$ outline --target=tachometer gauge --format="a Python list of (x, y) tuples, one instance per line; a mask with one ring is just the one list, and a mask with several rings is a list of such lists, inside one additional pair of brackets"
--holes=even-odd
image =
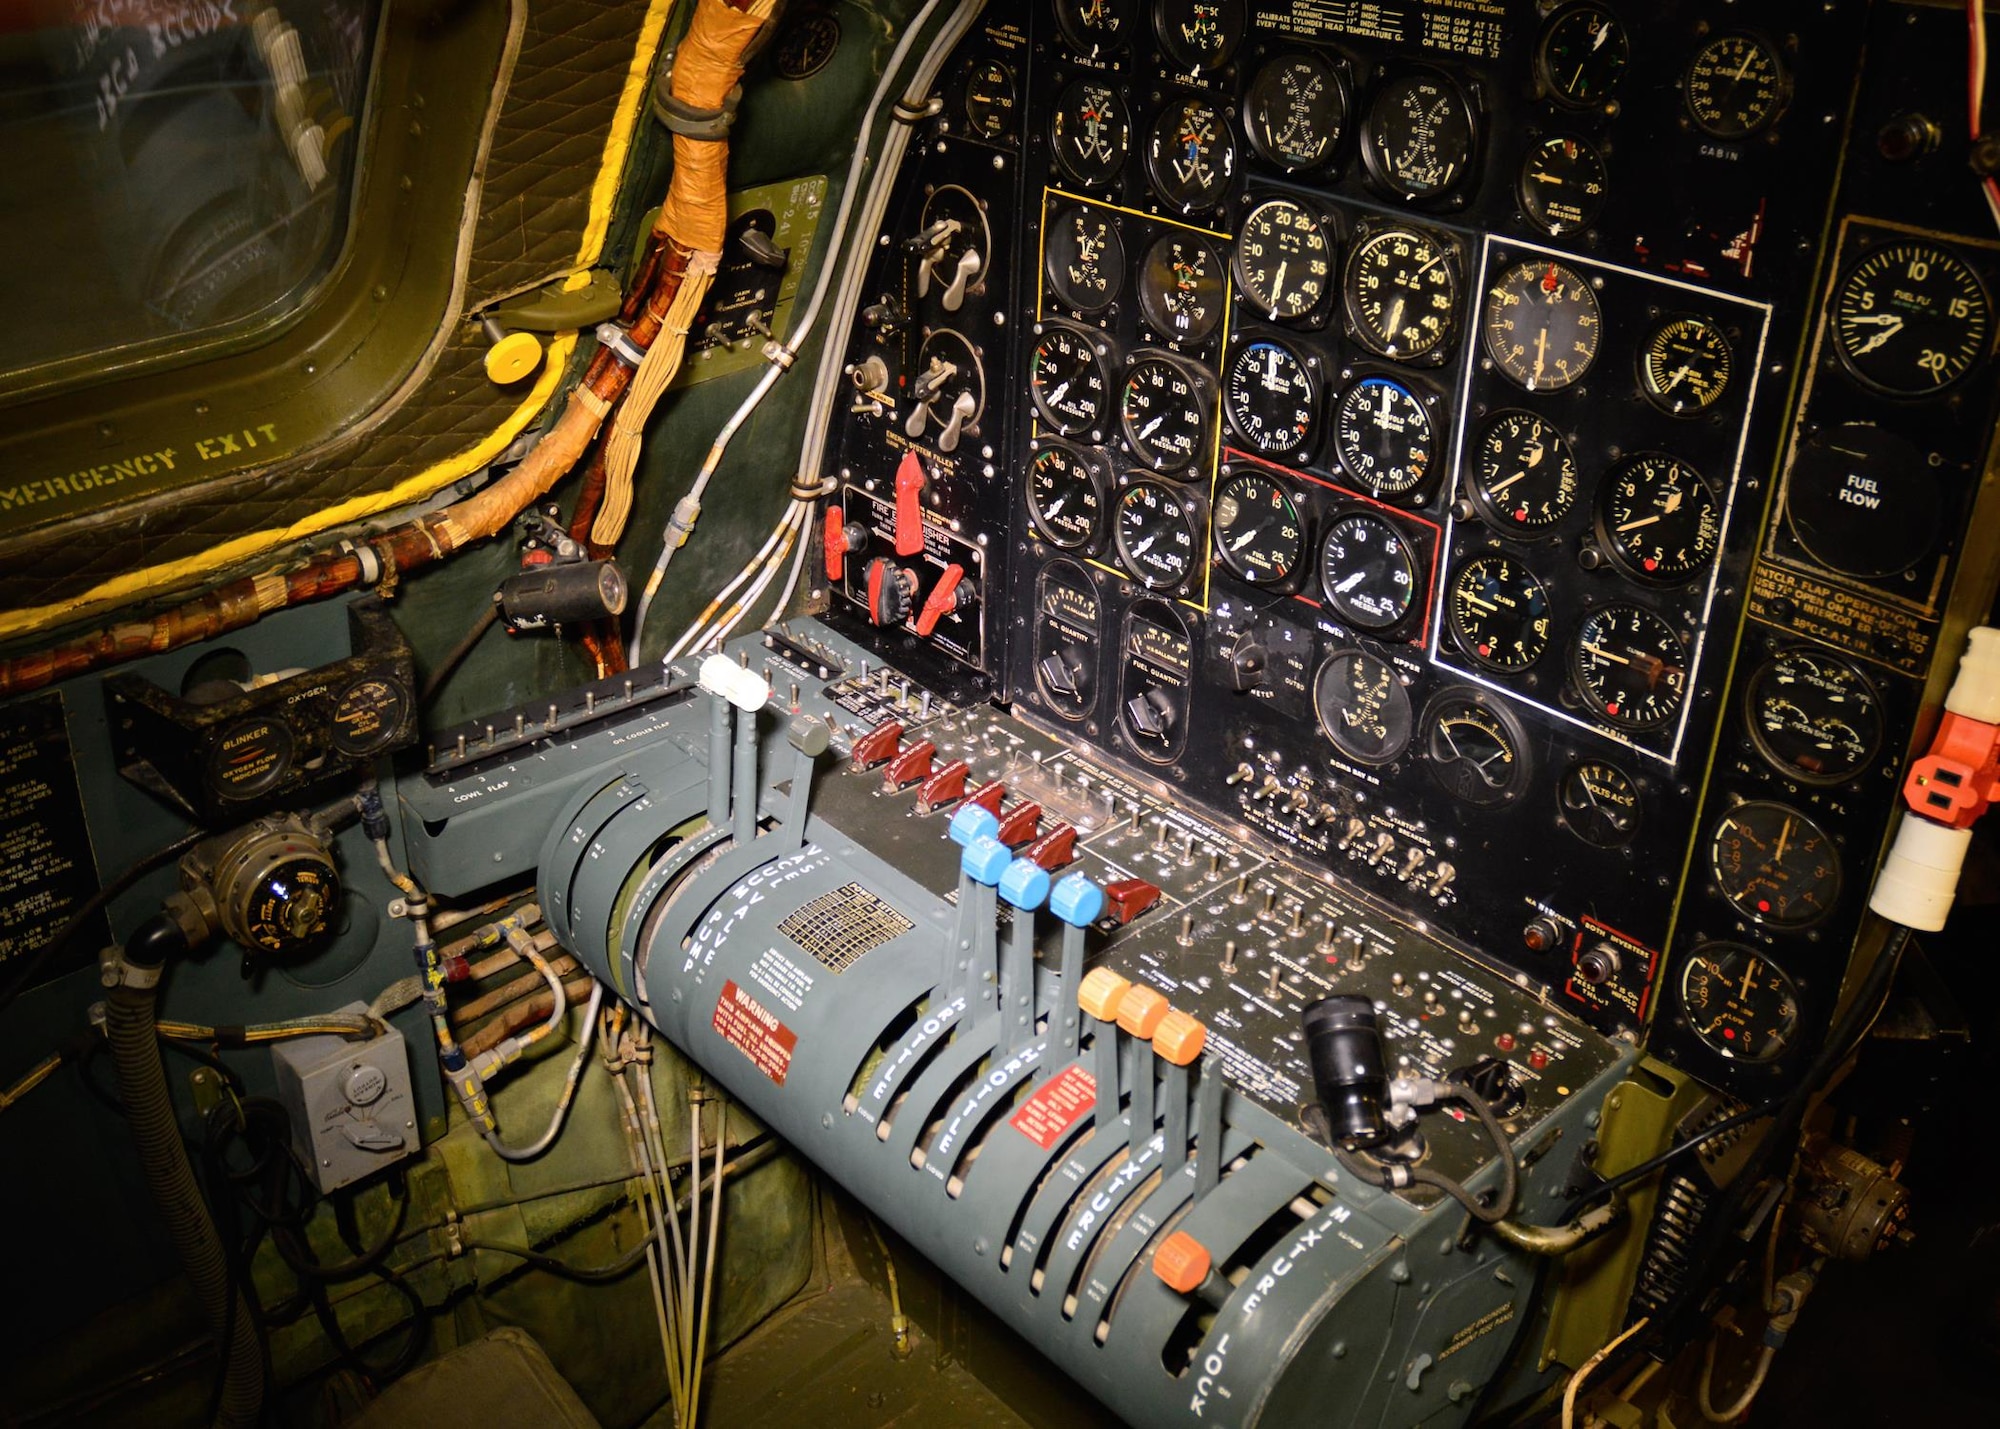
[(1645, 453), (1626, 461), (1611, 474), (1602, 488), (1598, 516), (1598, 538), (1620, 568), (1635, 580), (1673, 585), (1688, 580), (1712, 563), (1720, 546), (1720, 509), (1706, 480), (1688, 464), (1663, 453)]
[(1398, 757), (1409, 744), (1413, 728), (1413, 713), (1405, 687), (1392, 666), (1363, 650), (1353, 649), (1332, 653), (1319, 668), (1314, 685), (1314, 705), (1322, 730), (1342, 753), (1369, 766), (1389, 763)]
[(1102, 426), (1108, 394), (1108, 382), (1097, 345), (1088, 334), (1063, 325), (1048, 325), (1040, 331), (1033, 346), (1030, 363), (1030, 393), (1040, 420), (1064, 435), (1078, 434)]
[(993, 59), (975, 63), (966, 75), (964, 97), (965, 112), (971, 132), (983, 138), (998, 138), (1012, 130), (1017, 106), (1017, 95), (1014, 74), (1008, 67)]
[(1130, 150), (1130, 125), (1123, 102), (1109, 83), (1091, 77), (1072, 81), (1060, 94), (1049, 120), (1049, 142), (1057, 164), (1075, 183), (1093, 186), (1108, 184), (1120, 171)]
[(1148, 152), (1148, 166), (1155, 189), (1167, 204), (1183, 212), (1211, 207), (1221, 199), (1234, 172), (1235, 146), (1228, 119), (1207, 99), (1191, 98), (1169, 103), (1153, 125)]
[(1884, 723), (1879, 701), (1867, 680), (1852, 665), (1828, 655), (1795, 648), (1775, 655), (1753, 675), (1748, 685), (1746, 717), (1754, 746), (1771, 765), (1792, 779), (1816, 785), (1844, 785), (1871, 763), (1883, 739)]
[(1720, 35), (1708, 41), (1696, 54), (1683, 81), (1684, 95), (1690, 116), (1703, 132), (1726, 141), (1740, 141), (1771, 125), (1782, 112), (1789, 97), (1790, 83), (1776, 51), (1763, 39), (1741, 33)]
[(1512, 557), (1495, 551), (1474, 556), (1459, 566), (1450, 580), (1445, 599), (1447, 623), (1456, 643), (1467, 656), (1485, 668), (1506, 674), (1524, 670), (1539, 660), (1549, 645), (1551, 626), (1550, 604), (1545, 586), (1527, 567)]
[(1120, 397), (1120, 416), (1125, 437), (1135, 457), (1159, 472), (1175, 472), (1189, 465), (1202, 451), (1207, 427), (1200, 391), (1188, 370), (1176, 362), (1162, 357), (1142, 357), (1131, 364)]
[(1593, 758), (1573, 765), (1564, 775), (1558, 786), (1558, 804), (1563, 824), (1587, 843), (1604, 848), (1619, 848), (1630, 842), (1640, 823), (1641, 799), (1637, 784), (1622, 768), (1608, 761)]
[(1244, 127), (1253, 150), (1267, 162), (1285, 171), (1300, 172), (1316, 169), (1332, 158), (1347, 124), (1349, 102), (1346, 87), (1338, 72), (1315, 55), (1290, 53), (1268, 61), (1251, 82), (1244, 101)]
[(1663, 411), (1676, 416), (1694, 416), (1709, 409), (1727, 390), (1733, 362), (1728, 341), (1719, 327), (1707, 317), (1690, 315), (1671, 318), (1657, 325), (1642, 342), (1639, 358), (1639, 384), (1644, 396)]
[(1331, 607), (1345, 622), (1370, 633), (1387, 632), (1406, 620), (1417, 597), (1419, 576), (1415, 555), (1405, 537), (1385, 518), (1358, 510), (1336, 520), (1325, 536), (1320, 553), (1320, 584)]
[(1213, 510), (1214, 548), (1228, 569), (1246, 582), (1257, 585), (1270, 585), (1286, 581), (1296, 568), (1304, 549), (1303, 525), (1293, 501), (1276, 479), (1253, 472), (1234, 475), (1219, 488)]
[(1122, 565), (1137, 581), (1151, 589), (1175, 589), (1184, 585), (1194, 570), (1198, 548), (1194, 507), (1190, 497), (1162, 483), (1144, 480), (1130, 484), (1118, 498), (1115, 525), (1115, 547)]
[(1511, 715), (1467, 689), (1440, 693), (1425, 710), (1422, 722), (1424, 749), (1431, 772), (1447, 791), (1464, 802), (1481, 807), (1499, 806), (1520, 796), (1530, 780), (1525, 737)]
[(1055, 7), (1058, 26), (1072, 47), (1088, 56), (1094, 56), (1124, 42), (1130, 35), (1130, 0), (1058, 0)]
[(1677, 716), (1686, 697), (1687, 657), (1684, 643), (1663, 617), (1635, 605), (1617, 604), (1601, 607), (1583, 619), (1571, 650), (1572, 675), (1593, 714), (1617, 727), (1639, 730), (1666, 724)]
[(1065, 210), (1050, 220), (1045, 236), (1045, 273), (1057, 299), (1079, 313), (1092, 314), (1102, 312), (1117, 298), (1124, 284), (1126, 261), (1122, 240), (1110, 216), (1094, 208), (1079, 206)]
[(1435, 72), (1416, 72), (1390, 77), (1378, 85), (1363, 126), (1362, 153), (1365, 164), (1375, 181), (1399, 197), (1422, 200), (1440, 197), (1456, 187), (1470, 170), (1475, 140), (1474, 118), (1469, 101), (1455, 83)]
[(1754, 1063), (1771, 1061), (1789, 1050), (1799, 1025), (1799, 1000), (1795, 985), (1783, 970), (1754, 950), (1734, 944), (1712, 943), (1695, 948), (1684, 967), (1680, 990), (1683, 1013), (1693, 1031), (1711, 1050), (1728, 1059)]
[(1229, 361), (1224, 384), (1224, 403), (1232, 428), (1244, 442), (1263, 455), (1301, 459), (1310, 448), (1317, 407), (1317, 382), (1307, 361), (1286, 343), (1265, 337), (1239, 347)]
[(1473, 501), (1489, 522), (1504, 532), (1539, 532), (1559, 522), (1573, 508), (1579, 493), (1578, 467), (1572, 448), (1554, 426), (1536, 414), (1521, 409), (1496, 413), (1479, 435), (1473, 450), (1468, 483)]
[(1318, 307), (1328, 290), (1334, 255), (1332, 241), (1321, 221), (1298, 203), (1288, 200), (1272, 200), (1259, 205), (1244, 219), (1238, 235), (1234, 264), (1237, 285), (1259, 313), (1273, 320), (1290, 321), (1305, 317)]
[(1213, 70), (1227, 63), (1242, 38), (1245, 20), (1244, 0), (1154, 0), (1154, 28), (1162, 49), (1173, 60), (1189, 71)]
[(1355, 481), (1378, 496), (1404, 497), (1418, 490), (1431, 470), (1434, 454), (1433, 426), (1423, 401), (1405, 385), (1387, 377), (1367, 377), (1355, 383), (1341, 399), (1334, 419), (1334, 445), (1341, 464)]
[(1028, 509), (1036, 531), (1055, 546), (1065, 549), (1078, 549), (1088, 546), (1098, 534), (1103, 498), (1103, 481), (1094, 466), (1077, 452), (1062, 444), (1050, 443), (1035, 454), (1030, 465), (1027, 491)]
[(1773, 801), (1752, 801), (1737, 806), (1718, 821), (1710, 844), (1710, 867), (1721, 895), (1739, 912), (1756, 923), (1779, 928), (1801, 928), (1818, 921), (1832, 911), (1841, 889), (1841, 859), (1830, 837), (1804, 813)]
[(1138, 283), (1138, 302), (1145, 322), (1165, 339), (1197, 343), (1206, 340), (1220, 324), (1224, 311), (1225, 285), (1221, 262), (1203, 240), (1170, 232), (1154, 242), (1141, 265)]
[(1598, 352), (1602, 328), (1600, 304), (1592, 285), (1563, 263), (1540, 258), (1521, 261), (1506, 270), (1487, 292), (1484, 322), (1485, 348), (1497, 367), (1512, 381), (1531, 392), (1548, 392), (1567, 388), (1587, 374)]
[(1423, 361), (1441, 353), (1457, 331), (1458, 278), (1445, 244), (1413, 229), (1392, 229), (1373, 234), (1356, 246), (1347, 263), (1343, 285), (1348, 316), (1357, 339), (1373, 353), (1402, 361)]
[(1608, 179), (1604, 157), (1589, 141), (1573, 135), (1550, 135), (1531, 146), (1523, 162), (1517, 186), (1524, 213), (1539, 228), (1554, 237), (1586, 228), (1599, 216), (1608, 195)]
[(1623, 26), (1602, 4), (1584, 3), (1564, 8), (1548, 23), (1535, 54), (1538, 75), (1551, 98), (1564, 105), (1580, 108), (1599, 107), (1615, 92), (1630, 59), (1630, 40)]
[(1927, 395), (1957, 382), (1990, 353), (1993, 319), (1991, 300), (1979, 275), (1957, 254), (1936, 244), (1897, 240), (1872, 250), (1850, 266), (1840, 279), (1833, 298), (1831, 325), (1836, 351), (1847, 370), (1870, 387), (1899, 396)]

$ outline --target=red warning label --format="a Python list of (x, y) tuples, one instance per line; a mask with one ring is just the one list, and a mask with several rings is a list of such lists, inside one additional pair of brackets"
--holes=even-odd
[(1010, 1118), (1010, 1124), (1046, 1151), (1053, 1149), (1064, 1134), (1095, 1104), (1095, 1085), (1093, 1076), (1079, 1064), (1072, 1064), (1031, 1096)]
[(712, 1018), (714, 1031), (741, 1051), (778, 1086), (784, 1086), (792, 1055), (797, 1043), (797, 1035), (753, 997), (731, 980), (726, 982)]

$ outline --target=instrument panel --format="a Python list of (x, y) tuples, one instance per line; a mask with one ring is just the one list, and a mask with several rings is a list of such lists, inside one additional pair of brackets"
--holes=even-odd
[[(1922, 11), (1888, 22), (1857, 7), (1567, 4), (1085, 3), (1049, 3), (971, 34), (944, 106), (905, 166), (906, 207), (959, 187), (985, 214), (978, 312), (929, 312), (919, 292), (907, 335), (857, 330), (851, 369), (945, 327), (964, 334), (984, 375), (977, 471), (936, 452), (922, 519), (978, 546), (979, 650), (940, 648), (957, 681), (1500, 966), (1606, 1030), (1629, 1030), (1708, 1081), (1739, 1091), (1779, 1085), (1830, 1013), (1964, 553), (1959, 547), (1992, 429), (1994, 245), (1970, 183), (1945, 182), (1873, 140), (1950, 26)], [(930, 575), (911, 564), (909, 611), (872, 608), (850, 550), (829, 618), (906, 669), (934, 653), (917, 612)], [(843, 483), (888, 464), (860, 402), (839, 444)], [(870, 301), (912, 291), (906, 262), (888, 257)], [(927, 526), (920, 564), (950, 565)]]

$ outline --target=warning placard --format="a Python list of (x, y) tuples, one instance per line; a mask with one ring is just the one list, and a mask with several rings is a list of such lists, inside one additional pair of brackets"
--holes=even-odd
[(712, 1018), (713, 1031), (741, 1051), (778, 1086), (784, 1085), (798, 1036), (756, 999), (731, 981), (726, 981)]
[(1052, 1150), (1063, 1136), (1095, 1103), (1095, 1085), (1093, 1076), (1079, 1064), (1072, 1064), (1031, 1096), (1010, 1118), (1011, 1125), (1046, 1151)]

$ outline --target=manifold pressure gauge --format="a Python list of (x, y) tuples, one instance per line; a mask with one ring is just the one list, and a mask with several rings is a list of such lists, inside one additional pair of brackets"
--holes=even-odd
[(1311, 365), (1292, 346), (1280, 340), (1264, 337), (1240, 346), (1230, 359), (1225, 377), (1224, 400), (1229, 422), (1239, 438), (1262, 455), (1303, 460), (1311, 447), (1317, 404), (1317, 385)]
[(1421, 487), (1431, 469), (1435, 452), (1432, 423), (1423, 400), (1405, 384), (1379, 375), (1360, 380), (1343, 395), (1335, 415), (1334, 444), (1341, 464), (1356, 482), (1377, 496), (1405, 498)]

